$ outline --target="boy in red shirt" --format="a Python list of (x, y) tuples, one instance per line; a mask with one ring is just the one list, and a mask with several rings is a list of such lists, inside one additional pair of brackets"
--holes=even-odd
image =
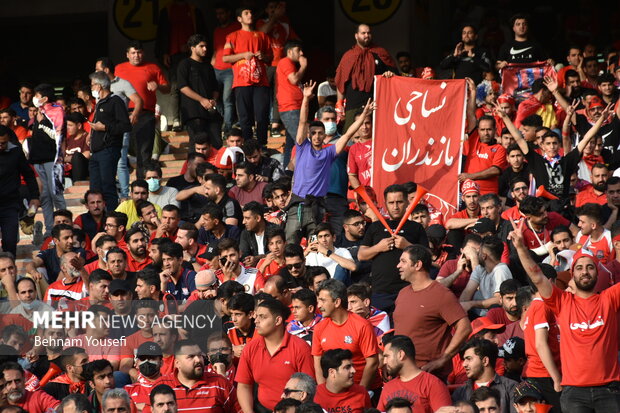
[(256, 121), (256, 136), (261, 145), (267, 145), (267, 132), (269, 121), (269, 82), (267, 76), (266, 63), (270, 63), (272, 59), (271, 42), (269, 36), (264, 33), (253, 30), (253, 19), (252, 10), (245, 8), (239, 8), (236, 13), (238, 21), (241, 25), (241, 29), (232, 33), (227, 36), (222, 59), (224, 63), (229, 63), (233, 65), (233, 82), (232, 86), (235, 91), (237, 109), (244, 140), (248, 140), (253, 137), (252, 128)]

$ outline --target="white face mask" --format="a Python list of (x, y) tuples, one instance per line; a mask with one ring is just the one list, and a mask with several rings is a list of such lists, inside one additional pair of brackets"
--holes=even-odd
[(337, 126), (336, 122), (329, 121), (327, 122), (323, 122), (325, 127), (325, 134), (329, 136), (332, 136), (336, 134), (337, 130)]
[(32, 101), (35, 107), (40, 108), (43, 104), (43, 103), (40, 98), (37, 98), (36, 96), (32, 98)]
[(99, 91), (97, 90), (91, 90), (91, 95), (97, 100), (99, 100), (100, 96), (99, 95)]

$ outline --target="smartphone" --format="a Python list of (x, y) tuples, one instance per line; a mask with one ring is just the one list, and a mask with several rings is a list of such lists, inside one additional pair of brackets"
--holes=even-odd
[(221, 257), (220, 260), (220, 264), (223, 266), (225, 266), (227, 262), (227, 258), (225, 257)]
[(310, 243), (316, 242), (317, 241), (317, 237), (316, 235), (312, 235), (310, 239)]

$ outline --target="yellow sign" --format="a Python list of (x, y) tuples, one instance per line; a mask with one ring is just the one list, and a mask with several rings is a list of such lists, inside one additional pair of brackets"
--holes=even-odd
[(401, 0), (340, 0), (340, 6), (346, 16), (353, 21), (357, 23), (365, 23), (370, 25), (374, 25), (382, 23), (392, 17), (397, 10), (401, 3)]
[(164, 8), (170, 4), (173, 0), (115, 0), (113, 8), (114, 21), (120, 32), (129, 39), (144, 41), (153, 41), (156, 37), (156, 33), (160, 12)]

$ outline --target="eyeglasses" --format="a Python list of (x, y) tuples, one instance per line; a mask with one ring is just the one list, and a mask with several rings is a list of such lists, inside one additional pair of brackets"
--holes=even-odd
[(289, 396), (292, 393), (299, 392), (303, 392), (303, 390), (291, 389), (284, 388), (283, 393), (285, 396)]
[(352, 222), (354, 223), (344, 224), (347, 225), (354, 226), (358, 227), (364, 225), (365, 221), (361, 220), (363, 221)]
[(293, 269), (293, 268), (298, 270), (302, 268), (303, 263), (298, 263), (294, 264), (286, 265), (286, 268), (289, 270)]
[(103, 226), (106, 227), (117, 227), (120, 225), (111, 224), (107, 223)]

